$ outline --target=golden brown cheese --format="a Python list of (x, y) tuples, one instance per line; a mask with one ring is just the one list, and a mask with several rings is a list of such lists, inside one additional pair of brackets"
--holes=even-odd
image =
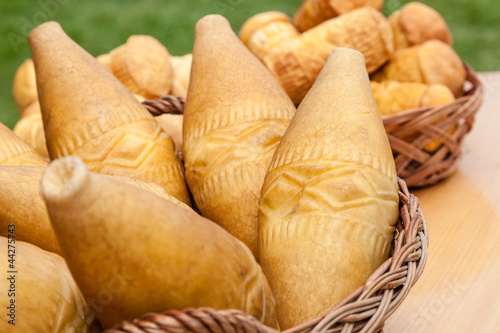
[(257, 221), (258, 203), (263, 180), (273, 153), (295, 110), (294, 105), (272, 75), (262, 64), (241, 42), (233, 32), (228, 22), (220, 16), (208, 16), (199, 21), (196, 27), (191, 80), (184, 115), (184, 158), (186, 169), (186, 178), (195, 201), (202, 214), (220, 225), (246, 244), (257, 257)]
[[(72, 332), (85, 333), (96, 333), (101, 332), (100, 326), (75, 282), (63, 258), (53, 253), (47, 252), (33, 245), (20, 241), (13, 242), (5, 237), (0, 237), (0, 247), (5, 255), (5, 259), (1, 260), (0, 267), (4, 275), (0, 281), (0, 287), (3, 292), (0, 303), (3, 313), (0, 319), (0, 331), (14, 333), (37, 333), (41, 332), (62, 333)], [(7, 253), (11, 253), (15, 249), (13, 264), (14, 270), (7, 259)], [(17, 234), (17, 228), (12, 234)], [(11, 311), (13, 303), (15, 308)], [(13, 270), (17, 273), (9, 273)]]
[(293, 22), (299, 31), (305, 31), (310, 29), (325, 21), (359, 8), (366, 6), (370, 6), (378, 10), (381, 10), (383, 5), (383, 0), (304, 0), (304, 1), (294, 15)]
[(89, 54), (67, 36), (57, 22), (47, 22), (35, 28), (28, 37), (34, 60), (43, 122), (48, 151), (51, 159), (72, 155), (81, 157), (90, 169), (99, 173), (136, 178), (143, 181), (160, 183), (173, 196), (186, 203), (191, 203), (184, 177), (184, 171), (181, 162), (175, 154), (173, 142), (149, 113), (129, 91), (108, 71)]
[(455, 97), (460, 97), (463, 93), (463, 88), (466, 77), (466, 72), (462, 61), (453, 49), (449, 45), (437, 40), (431, 40), (422, 44), (403, 49), (397, 51), (386, 65), (371, 78), (376, 81), (391, 80), (402, 82), (418, 82), (428, 84), (433, 84), (437, 83), (445, 85), (451, 90)]
[(123, 320), (132, 320), (148, 312), (161, 312), (168, 309), (182, 309), (190, 307), (211, 307), (219, 309), (239, 309), (255, 317), (267, 326), (277, 327), (276, 316), (273, 297), (264, 274), (247, 247), (216, 224), (200, 216), (184, 204), (172, 197), (168, 199), (138, 189), (111, 177), (90, 172), (79, 158), (70, 156), (51, 162), (42, 179), (40, 188), (65, 259), (76, 281), (85, 297), (98, 300), (104, 289), (109, 291), (105, 302), (90, 304), (104, 328), (109, 328)]
[(354, 49), (363, 53), (366, 59), (366, 67), (369, 73), (373, 73), (389, 59), (393, 52), (393, 37), (392, 30), (388, 21), (380, 12), (370, 7), (363, 7), (326, 21), (315, 27), (301, 34), (295, 29), (289, 19), (275, 12), (258, 14), (247, 20), (240, 30), (240, 37), (245, 44), (266, 66), (274, 75), (295, 104), (299, 104), (314, 82), (321, 69), (324, 65), (330, 52), (336, 47), (346, 47)]
[(330, 308), (366, 282), (367, 278), (388, 258), (394, 234), (394, 226), (399, 215), (396, 170), (390, 147), (370, 85), (362, 53), (350, 49), (336, 48), (332, 53), (312, 88), (303, 100), (275, 152), (263, 186), (259, 214), (259, 243), (260, 263), (275, 295), (280, 329), (287, 329), (325, 314)]

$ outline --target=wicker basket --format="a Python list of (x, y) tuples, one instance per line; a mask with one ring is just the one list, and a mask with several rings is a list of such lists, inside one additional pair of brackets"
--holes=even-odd
[[(344, 333), (355, 332), (376, 332), (381, 331), (387, 318), (395, 311), (405, 298), (422, 273), (427, 259), (428, 241), (428, 234), (427, 225), (419, 206), (418, 200), (414, 195), (410, 194), (404, 181), (399, 179), (400, 214), (394, 243), (392, 256), (371, 275), (365, 284), (336, 305), (325, 315), (298, 326), (284, 331), (288, 333), (311, 332), (340, 332)], [(165, 332), (176, 333), (277, 333), (274, 329), (264, 326), (254, 318), (239, 311), (233, 310), (216, 310), (208, 308), (199, 308), (180, 311), (167, 311), (161, 314), (153, 313), (146, 314), (132, 323), (128, 322), (122, 322), (112, 329), (105, 331), (109, 333), (161, 333)]]
[[(467, 75), (467, 82), (463, 96), (443, 106), (414, 109), (382, 117), (394, 155), (398, 177), (403, 178), (409, 187), (421, 187), (433, 184), (453, 174), (456, 170), (461, 156), (463, 140), (472, 128), (476, 114), (483, 100), (483, 88), (482, 84), (475, 74), (471, 67), (464, 63)], [(425, 144), (433, 140), (439, 140), (443, 144), (436, 150), (430, 153), (424, 149)], [(411, 141), (406, 138), (412, 137)]]

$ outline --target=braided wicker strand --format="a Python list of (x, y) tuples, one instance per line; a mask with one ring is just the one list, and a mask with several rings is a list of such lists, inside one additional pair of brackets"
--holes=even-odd
[(142, 102), (142, 105), (145, 106), (148, 111), (154, 116), (158, 116), (164, 114), (183, 114), (184, 110), (185, 103), (185, 99), (181, 97), (177, 97), (170, 95), (166, 95), (156, 99), (147, 99)]
[(147, 314), (133, 323), (123, 322), (112, 329), (105, 331), (109, 333), (161, 333), (165, 332), (172, 333), (274, 333), (278, 332), (263, 325), (256, 319), (238, 310), (217, 310), (209, 308), (191, 308), (180, 311), (167, 311), (161, 314)]
[[(283, 333), (311, 332), (316, 333), (353, 333), (357, 332), (368, 333), (381, 331), (385, 322), (399, 306), (405, 298), (422, 273), (427, 259), (428, 239), (428, 228), (417, 198), (408, 192), (408, 188), (403, 180), (399, 178), (400, 217), (396, 226), (396, 234), (392, 256), (371, 275), (365, 284), (337, 304), (323, 316), (287, 330)], [(208, 308), (199, 308), (180, 311), (167, 311), (161, 314), (147, 314), (132, 323), (123, 322), (107, 333), (212, 333), (276, 333), (276, 331), (263, 325), (254, 318), (236, 310), (216, 310)]]

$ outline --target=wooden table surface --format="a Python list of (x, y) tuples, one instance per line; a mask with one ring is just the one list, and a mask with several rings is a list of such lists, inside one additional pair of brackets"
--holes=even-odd
[(384, 333), (438, 332), (443, 333), (467, 332), (496, 333), (500, 332), (500, 72), (479, 74), (485, 89), (485, 100), (476, 117), (476, 121), (471, 133), (465, 138), (462, 159), (459, 165), (459, 170), (451, 177), (431, 187), (412, 191), (419, 199), (423, 212), (428, 224), (430, 240), (428, 261), (421, 277), (401, 306), (386, 323)]

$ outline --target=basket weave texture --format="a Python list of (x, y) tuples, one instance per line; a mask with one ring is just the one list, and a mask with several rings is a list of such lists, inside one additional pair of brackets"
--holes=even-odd
[(183, 114), (184, 110), (185, 103), (185, 99), (181, 97), (177, 97), (170, 95), (166, 95), (156, 99), (147, 99), (142, 102), (142, 105), (145, 106), (148, 111), (154, 116), (158, 116), (164, 114)]
[[(447, 104), (436, 107), (428, 107), (408, 110), (395, 114), (382, 117), (393, 153), (396, 165), (396, 170), (399, 177), (403, 178), (409, 187), (421, 187), (434, 184), (441, 180), (450, 176), (456, 171), (461, 155), (464, 138), (471, 130), (475, 119), (475, 115), (483, 102), (483, 93), (484, 89), (482, 84), (470, 66), (464, 62), (466, 73), (466, 86), (463, 96)], [(424, 146), (432, 140), (439, 140), (442, 144), (438, 149), (432, 152), (426, 151)]]
[[(422, 273), (427, 259), (428, 243), (428, 228), (417, 198), (408, 192), (408, 188), (403, 180), (399, 178), (400, 217), (396, 226), (396, 233), (392, 256), (385, 262), (369, 277), (364, 286), (359, 288), (333, 307), (325, 315), (285, 331), (285, 333), (313, 332), (318, 333), (332, 333), (337, 332), (348, 333), (361, 332), (365, 333), (381, 331), (387, 318), (398, 308)], [(217, 310), (209, 308), (192, 308), (181, 311), (167, 311), (163, 313), (149, 313), (131, 322), (123, 322), (105, 332), (109, 333), (220, 333), (277, 333), (274, 329), (265, 326), (252, 317), (236, 310)]]

